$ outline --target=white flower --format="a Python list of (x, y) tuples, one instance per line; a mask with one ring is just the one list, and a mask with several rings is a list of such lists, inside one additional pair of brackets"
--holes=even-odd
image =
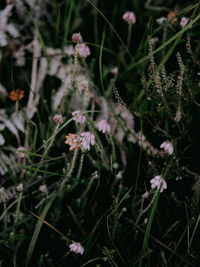
[(23, 190), (23, 184), (21, 182), (16, 188), (16, 189), (18, 192), (22, 192)]
[(79, 244), (81, 243), (73, 243), (69, 245), (70, 251), (72, 251), (78, 254), (79, 254), (83, 255), (84, 251), (84, 247)]
[(44, 185), (40, 185), (39, 187), (39, 191), (44, 192), (42, 193), (47, 193), (48, 192), (47, 187), (45, 184)]
[(103, 133), (107, 132), (105, 131), (110, 132), (110, 125), (105, 121), (107, 120), (101, 120), (98, 124), (97, 122), (97, 126), (98, 130), (102, 132)]
[(167, 189), (167, 185), (166, 181), (161, 177), (163, 176), (156, 176), (150, 181), (151, 185), (152, 190), (153, 189), (155, 188), (160, 189), (160, 192), (163, 192), (164, 189)]
[(166, 18), (164, 17), (160, 17), (162, 18), (159, 18), (155, 21), (160, 25), (162, 25), (166, 20)]
[(165, 152), (169, 154), (170, 155), (172, 155), (174, 150), (172, 143), (168, 141), (163, 142), (160, 146), (160, 148), (163, 148)]

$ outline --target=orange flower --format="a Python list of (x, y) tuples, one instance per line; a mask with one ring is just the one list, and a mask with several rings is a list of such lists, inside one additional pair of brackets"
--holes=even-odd
[(13, 101), (17, 101), (21, 100), (24, 96), (24, 90), (18, 89), (16, 90), (12, 90), (10, 93), (9, 98)]
[(171, 24), (175, 24), (177, 22), (176, 13), (175, 11), (170, 11), (168, 14), (167, 19)]
[(82, 142), (79, 136), (78, 135), (69, 133), (66, 137), (65, 135), (66, 139), (65, 143), (69, 145), (70, 146), (70, 150), (69, 148), (70, 152), (72, 150), (80, 149), (81, 148), (81, 144)]

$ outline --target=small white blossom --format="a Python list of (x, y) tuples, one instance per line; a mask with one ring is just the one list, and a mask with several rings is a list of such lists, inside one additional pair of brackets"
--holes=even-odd
[(40, 185), (39, 187), (39, 191), (44, 192), (42, 193), (47, 193), (48, 192), (47, 187), (45, 184), (44, 185)]
[(21, 182), (16, 188), (16, 189), (18, 192), (22, 192), (23, 190), (23, 184)]
[(160, 25), (162, 25), (166, 20), (166, 18), (164, 17), (160, 17), (162, 18), (159, 18), (155, 21)]
[(150, 184), (151, 182), (151, 188), (153, 189), (155, 188), (160, 189), (160, 192), (163, 192), (163, 190), (167, 189), (167, 185), (166, 181), (161, 177), (163, 176), (155, 176), (152, 180), (151, 178)]
[(160, 146), (160, 148), (163, 148), (166, 153), (170, 155), (172, 155), (174, 150), (172, 143), (168, 141), (163, 142)]
[(73, 243), (69, 245), (70, 251), (72, 251), (78, 254), (79, 254), (83, 255), (84, 251), (84, 247), (79, 244), (81, 243)]

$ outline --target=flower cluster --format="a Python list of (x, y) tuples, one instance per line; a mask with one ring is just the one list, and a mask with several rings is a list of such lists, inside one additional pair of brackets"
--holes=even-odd
[(160, 25), (165, 24), (163, 23), (167, 20), (166, 19), (165, 17), (161, 17), (161, 18), (156, 19), (156, 22)]
[(24, 96), (24, 90), (18, 89), (16, 90), (12, 90), (9, 95), (9, 98), (13, 101), (17, 101), (21, 100)]
[(70, 151), (72, 150), (81, 149), (83, 151), (90, 150), (90, 145), (94, 145), (95, 143), (95, 137), (92, 133), (88, 131), (89, 132), (82, 132), (79, 137), (79, 135), (69, 133), (66, 137), (66, 139), (65, 143), (69, 145), (70, 147)]
[(81, 58), (85, 58), (90, 55), (90, 50), (88, 46), (86, 44), (82, 43), (80, 45), (79, 43), (77, 48), (78, 52), (78, 57)]
[(84, 247), (79, 244), (81, 243), (73, 243), (69, 245), (70, 251), (77, 253), (75, 254), (79, 254), (83, 255), (84, 251)]
[[(84, 123), (86, 119), (85, 115), (83, 114), (80, 114), (81, 112), (80, 110), (75, 110), (77, 111), (72, 112), (72, 116), (76, 116), (74, 119), (75, 122), (77, 123), (84, 124)], [(80, 115), (78, 115), (79, 113)]]
[[(189, 20), (187, 17), (182, 17), (180, 23), (180, 25), (183, 29), (185, 27)], [(190, 28), (192, 27), (191, 25)]]
[(174, 11), (170, 11), (168, 14), (167, 18), (167, 22), (168, 20), (172, 25), (176, 23), (177, 21), (176, 12)]
[(83, 40), (82, 41), (82, 37), (80, 33), (74, 33), (72, 36), (72, 40), (73, 42), (81, 44)]
[(58, 114), (57, 114), (53, 117), (53, 121), (56, 123), (61, 125), (63, 122), (62, 115)]
[(81, 135), (81, 149), (82, 151), (87, 150), (89, 151), (90, 149), (90, 145), (94, 145), (95, 143), (95, 137), (92, 133), (88, 131), (89, 132), (82, 132)]
[(172, 155), (174, 150), (172, 143), (168, 141), (163, 142), (160, 146), (160, 148), (163, 148), (165, 152), (166, 153), (170, 155)]
[(129, 24), (135, 24), (136, 22), (136, 17), (134, 13), (135, 12), (128, 11), (126, 12), (125, 12), (123, 16), (122, 15), (123, 20), (127, 22)]
[(167, 189), (167, 185), (166, 181), (161, 177), (163, 176), (156, 176), (150, 181), (151, 185), (152, 190), (153, 189), (155, 188), (160, 189), (160, 192), (163, 192), (163, 190)]
[(103, 133), (108, 132), (109, 134), (110, 130), (110, 126), (107, 122), (106, 120), (101, 120), (98, 124), (97, 122), (97, 127), (99, 131)]
[(81, 58), (85, 58), (90, 55), (90, 49), (84, 42), (83, 44), (83, 39), (80, 33), (74, 33), (72, 36), (72, 40), (75, 44), (76, 42), (75, 50), (77, 54), (78, 57)]
[(75, 150), (81, 148), (81, 141), (80, 136), (77, 136), (79, 135), (69, 133), (66, 137), (65, 135), (66, 139), (65, 143), (69, 145), (70, 146), (70, 150), (69, 148), (70, 152), (71, 150)]

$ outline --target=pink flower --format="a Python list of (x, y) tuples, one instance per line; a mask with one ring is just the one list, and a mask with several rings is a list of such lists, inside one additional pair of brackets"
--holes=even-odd
[(81, 149), (82, 151), (87, 150), (89, 151), (90, 149), (90, 145), (94, 145), (95, 143), (95, 137), (92, 133), (88, 131), (89, 132), (83, 132), (80, 134), (81, 138), (80, 136), (81, 142)]
[(110, 132), (110, 125), (105, 121), (107, 120), (101, 120), (98, 124), (97, 122), (97, 127), (99, 131), (103, 133), (108, 132)]
[[(74, 118), (74, 121), (77, 123), (84, 124), (84, 123), (86, 119), (85, 115), (83, 114), (80, 114), (81, 112), (80, 110), (75, 110), (77, 111), (72, 112), (72, 116), (75, 116), (77, 117)], [(78, 116), (75, 115), (78, 115), (79, 114), (81, 115)]]
[(83, 58), (85, 58), (90, 55), (90, 50), (88, 46), (86, 44), (82, 43), (80, 44), (79, 44), (77, 48), (78, 50), (78, 57)]
[(57, 114), (53, 117), (53, 121), (56, 123), (61, 125), (63, 122), (62, 115), (58, 114)]
[(188, 23), (189, 19), (186, 17), (182, 17), (180, 23), (180, 25), (182, 28), (186, 26), (185, 25)]
[(152, 190), (153, 189), (155, 188), (160, 189), (160, 192), (163, 192), (164, 189), (167, 189), (167, 185), (166, 181), (161, 177), (163, 176), (156, 176), (150, 181), (151, 185)]
[(135, 24), (136, 22), (136, 17), (134, 13), (135, 12), (128, 11), (126, 12), (125, 12), (122, 18), (124, 19), (122, 20), (124, 20), (129, 24)]
[(72, 40), (73, 42), (81, 44), (82, 42), (82, 37), (80, 33), (74, 33), (72, 36)]
[(166, 153), (170, 155), (174, 154), (173, 153), (174, 148), (173, 147), (172, 143), (168, 141), (163, 142), (160, 146), (160, 148), (163, 148)]
[(79, 244), (81, 243), (73, 243), (69, 245), (70, 251), (72, 251), (78, 254), (79, 254), (83, 255), (84, 251), (84, 247)]

